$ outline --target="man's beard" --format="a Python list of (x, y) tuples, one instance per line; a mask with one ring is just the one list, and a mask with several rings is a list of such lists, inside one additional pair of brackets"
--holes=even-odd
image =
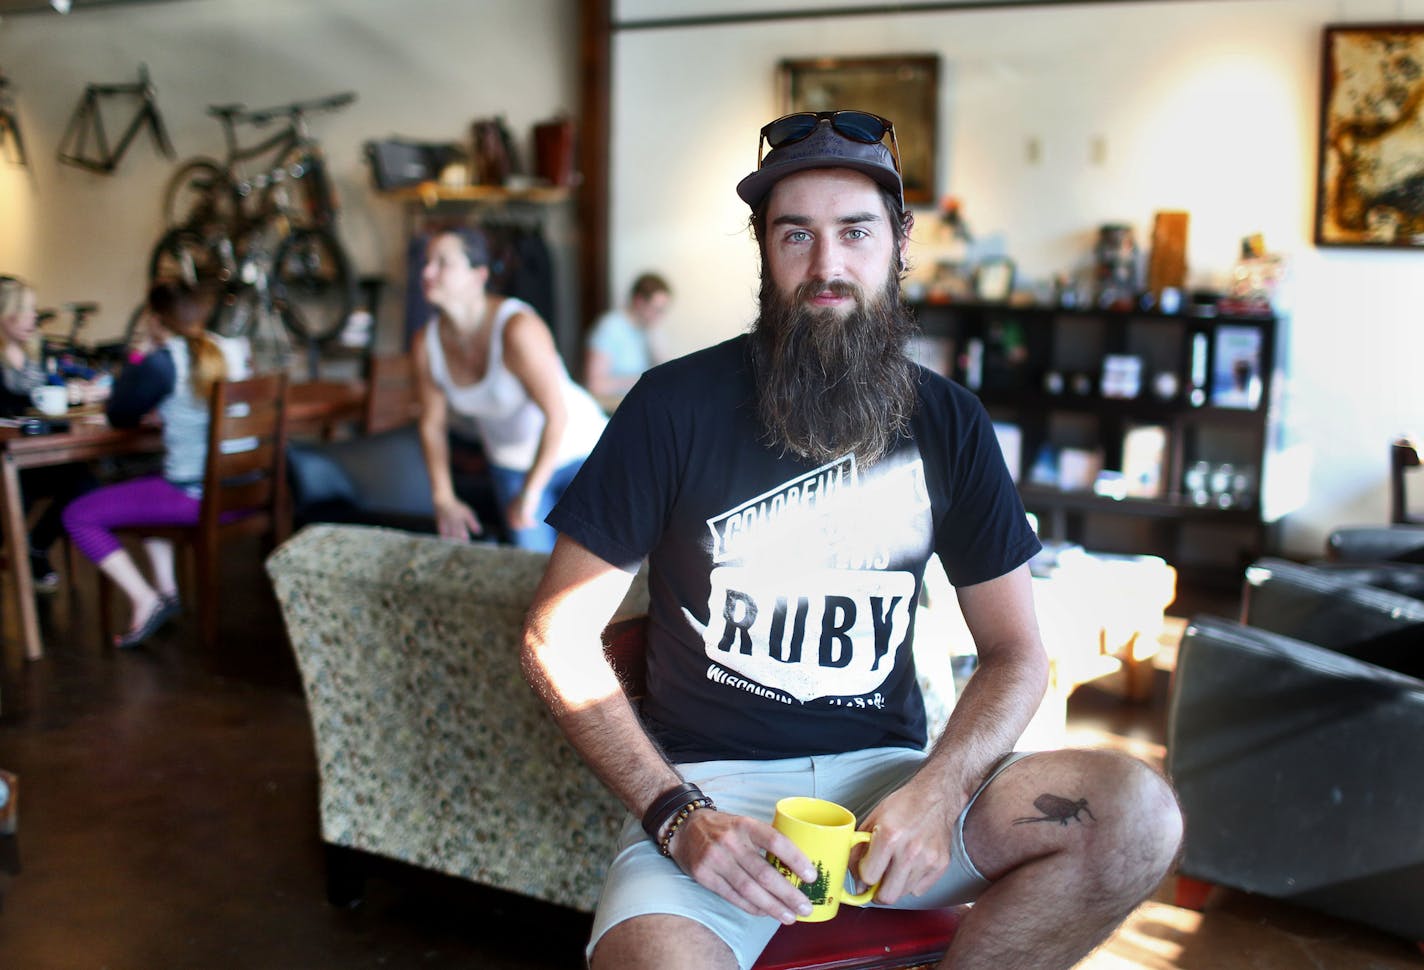
[[(768, 443), (820, 464), (853, 452), (859, 462), (869, 465), (884, 457), (907, 430), (916, 400), (917, 369), (905, 354), (905, 344), (917, 327), (900, 300), (898, 276), (890, 272), (885, 286), (871, 298), (853, 282), (813, 280), (802, 284), (789, 297), (777, 288), (764, 265), (760, 298), (761, 312), (750, 339), (758, 408)], [(817, 293), (827, 291), (856, 300), (851, 312), (811, 306), (808, 301)]]

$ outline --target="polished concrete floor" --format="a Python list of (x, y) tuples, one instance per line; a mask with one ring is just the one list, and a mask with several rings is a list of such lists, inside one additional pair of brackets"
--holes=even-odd
[[(210, 653), (197, 646), (194, 620), (187, 616), (140, 651), (119, 653), (99, 646), (91, 575), (82, 570), (75, 591), (45, 601), (41, 612), (50, 655), (36, 664), (17, 661), (9, 650), (0, 678), (0, 766), (21, 775), (20, 875), (0, 877), (0, 966), (9, 970), (93, 970), (400, 968), (577, 968), (587, 917), (400, 868), (369, 881), (365, 903), (349, 911), (327, 905), (317, 824), (315, 766), (303, 700), (277, 611), (259, 571), (259, 550), (254, 546), (229, 560), (221, 648)], [(1424, 966), (1412, 944), (1275, 903), (1218, 891), (1203, 914), (1172, 907), (1170, 884), (1083, 966), (1098, 970), (1133, 967), (1273, 970), (1299, 967), (1386, 970)], [(1132, 706), (1090, 687), (1076, 693), (1070, 709), (1073, 741), (1118, 744), (1152, 759), (1161, 753), (1163, 673), (1154, 705)]]

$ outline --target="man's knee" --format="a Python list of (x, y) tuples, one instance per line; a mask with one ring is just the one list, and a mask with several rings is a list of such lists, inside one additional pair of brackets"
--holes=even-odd
[(1009, 767), (985, 792), (966, 821), (965, 836), (970, 855), (992, 881), (1018, 866), (1054, 855), (1077, 870), (1079, 878), (1110, 894), (1150, 893), (1172, 867), (1181, 842), (1182, 820), (1175, 795), (1163, 775), (1138, 759), (1107, 750), (1076, 749), (1035, 754)]
[(675, 967), (707, 970), (737, 970), (737, 961), (730, 947), (705, 925), (684, 917), (662, 914), (651, 914), (625, 920), (608, 929), (596, 944), (590, 963), (592, 970), (633, 970)]
[(1082, 847), (1081, 863), (1088, 878), (1099, 883), (1104, 890), (1115, 888), (1127, 894), (1149, 894), (1173, 868), (1180, 849), (1183, 827), (1177, 797), (1166, 777), (1139, 759), (1105, 749), (1064, 752), (1083, 774), (1099, 815)]

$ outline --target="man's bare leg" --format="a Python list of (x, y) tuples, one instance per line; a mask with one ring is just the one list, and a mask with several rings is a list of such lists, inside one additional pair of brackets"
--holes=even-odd
[(1143, 762), (1107, 751), (1072, 750), (1034, 755), (1009, 767), (982, 793), (965, 821), (965, 841), (970, 859), (993, 884), (970, 909), (940, 967), (944, 970), (1048, 970), (1072, 967), (1099, 944), (1162, 882), (1176, 861), (1183, 826), (1175, 797), (1166, 781)]
[(716, 934), (700, 923), (680, 916), (658, 914), (638, 917), (621, 922), (609, 929), (599, 941), (591, 961), (591, 970), (669, 970), (737, 970), (737, 962), (731, 950)]

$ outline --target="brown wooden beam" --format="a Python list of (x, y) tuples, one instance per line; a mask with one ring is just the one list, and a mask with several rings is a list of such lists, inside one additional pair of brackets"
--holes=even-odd
[[(611, 96), (611, 0), (580, 0), (580, 53), (582, 84), (580, 95), (578, 153), (581, 178), (576, 209), (579, 227), (578, 270), (580, 290), (580, 316), (578, 328), (581, 338), (608, 306), (609, 226), (609, 175)], [(581, 356), (575, 367), (581, 371)]]

